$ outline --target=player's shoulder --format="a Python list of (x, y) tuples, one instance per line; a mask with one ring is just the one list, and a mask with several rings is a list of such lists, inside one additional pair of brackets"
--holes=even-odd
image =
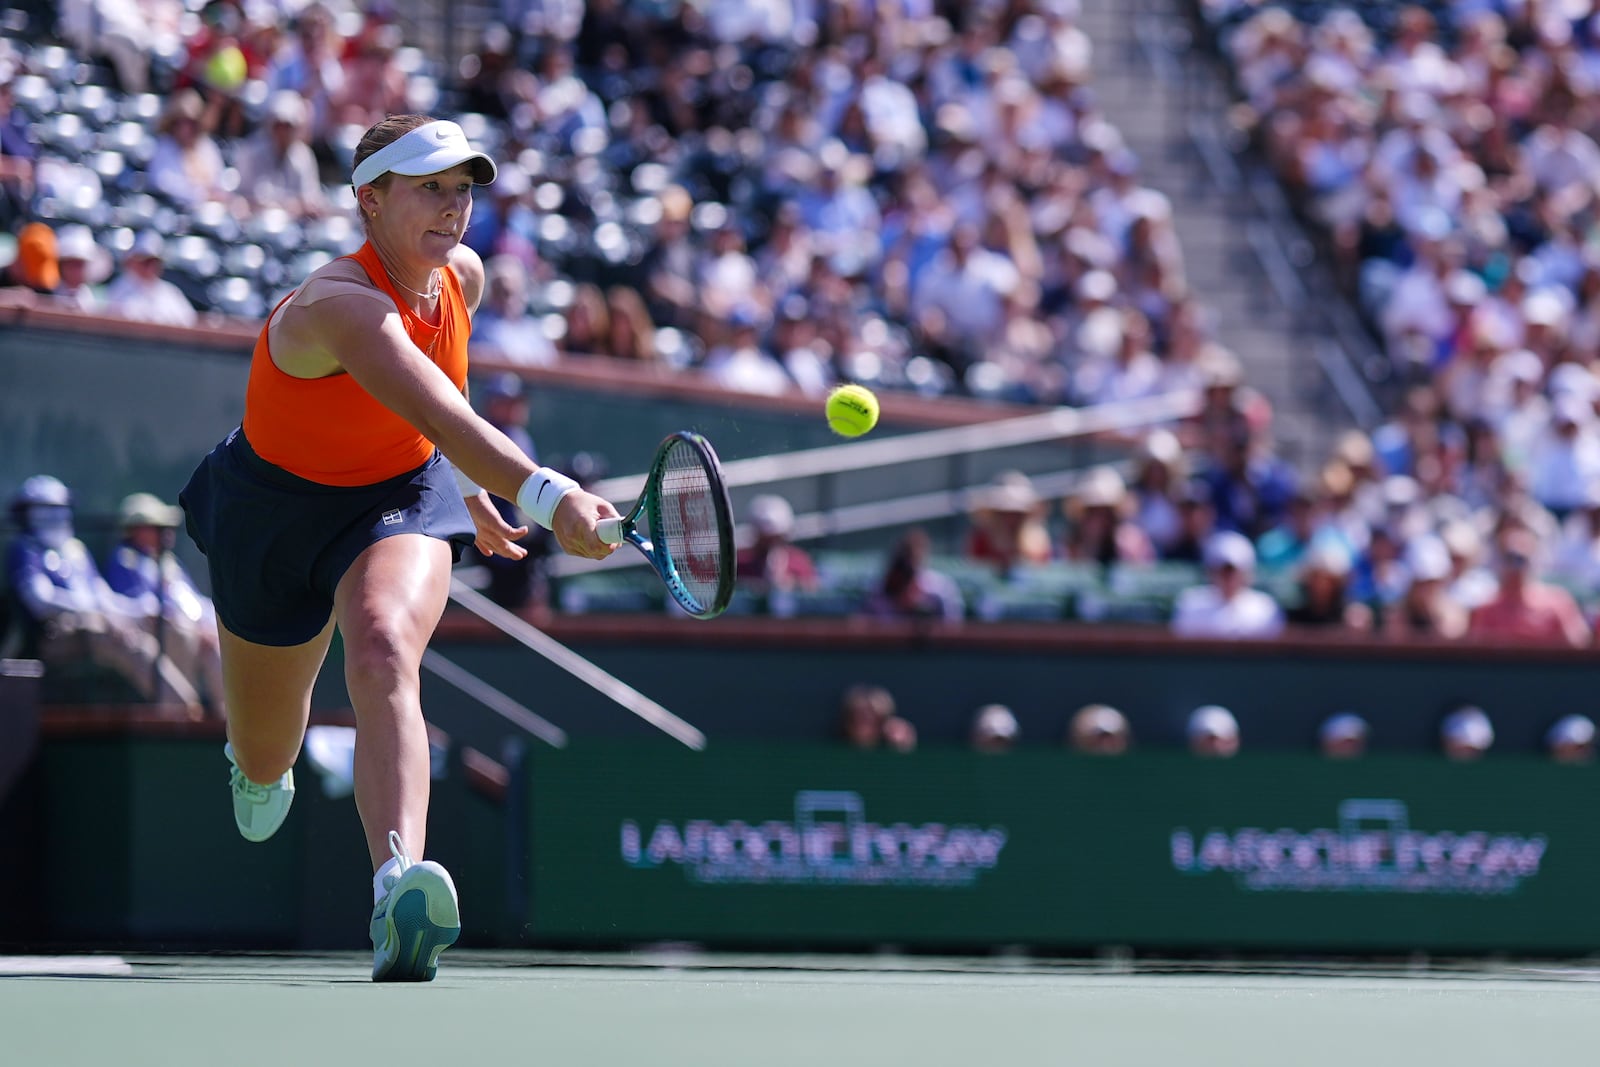
[(314, 270), (299, 286), (285, 311), (285, 316), (303, 317), (315, 321), (327, 317), (341, 318), (353, 315), (362, 318), (383, 316), (395, 311), (393, 299), (373, 282), (361, 265), (351, 258), (345, 257), (330, 261)]
[(485, 269), (482, 259), (476, 251), (464, 244), (458, 244), (452, 252), (448, 266), (456, 275), (469, 308), (476, 310), (481, 300), (485, 283)]

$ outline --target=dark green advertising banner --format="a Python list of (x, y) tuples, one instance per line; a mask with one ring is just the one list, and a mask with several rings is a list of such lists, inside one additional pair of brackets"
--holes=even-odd
[(1003, 944), (1283, 950), (1587, 952), (1600, 946), (1600, 771), (1516, 757), (1460, 765), (1432, 758), (1386, 757), (1343, 763), (1296, 755), (1262, 754), (1211, 762), (1163, 752), (1103, 760), (1042, 751), (987, 757), (952, 751), (900, 756), (816, 748), (718, 745), (700, 754), (653, 745), (591, 742), (533, 757), (530, 931), (544, 942), (607, 943), (668, 939), (719, 944), (841, 945), (887, 943), (951, 948)]

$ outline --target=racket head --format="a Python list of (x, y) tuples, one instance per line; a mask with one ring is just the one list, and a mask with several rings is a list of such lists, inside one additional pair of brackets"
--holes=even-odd
[(734, 589), (735, 550), (732, 511), (720, 464), (713, 447), (703, 436), (681, 430), (665, 439), (659, 447), (642, 498), (651, 543), (648, 555), (674, 599), (691, 617), (711, 619), (727, 608)]

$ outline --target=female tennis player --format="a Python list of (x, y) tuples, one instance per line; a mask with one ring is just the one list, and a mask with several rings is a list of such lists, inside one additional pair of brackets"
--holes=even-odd
[(428, 742), (419, 700), (419, 662), (446, 603), (452, 565), (466, 544), (513, 559), (524, 552), (513, 542), (527, 532), (504, 522), (480, 486), (517, 503), (571, 554), (599, 559), (614, 550), (596, 536), (595, 523), (618, 512), (562, 474), (536, 465), (472, 409), (465, 395), (469, 325), (485, 284), (481, 260), (460, 242), (470, 220), (473, 186), (493, 182), (496, 167), (453, 122), (408, 115), (387, 117), (367, 131), (356, 150), (352, 180), (368, 241), (355, 253), (318, 269), (273, 310), (254, 347), (242, 425), (205, 458), (180, 496), (190, 534), (207, 557), (220, 629), (234, 813), (241, 833), (252, 842), (269, 838), (285, 820), (294, 793), (291, 767), (303, 745), (313, 685), (337, 625), (344, 642), (346, 682), (357, 720), (355, 796), (374, 867), (373, 980), (430, 980), (440, 952), (456, 940), (461, 924), (449, 873), (423, 856), (430, 782)]

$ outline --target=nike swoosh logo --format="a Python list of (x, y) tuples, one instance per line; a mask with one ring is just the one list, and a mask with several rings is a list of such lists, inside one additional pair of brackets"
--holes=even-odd
[(545, 481), (541, 486), (535, 500), (536, 506), (542, 497), (543, 492), (547, 489), (550, 483)]

